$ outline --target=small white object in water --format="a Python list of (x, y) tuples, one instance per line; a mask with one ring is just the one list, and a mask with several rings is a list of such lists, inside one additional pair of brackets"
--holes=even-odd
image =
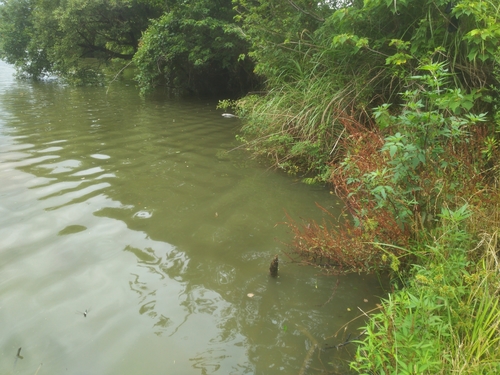
[(236, 118), (239, 117), (233, 114), (227, 113), (223, 113), (222, 116), (226, 118)]
[(144, 210), (143, 210), (136, 212), (133, 216), (133, 217), (141, 219), (147, 219), (152, 217), (152, 212)]
[(251, 298), (255, 296), (254, 295), (253, 293), (249, 293), (248, 292), (247, 297)]

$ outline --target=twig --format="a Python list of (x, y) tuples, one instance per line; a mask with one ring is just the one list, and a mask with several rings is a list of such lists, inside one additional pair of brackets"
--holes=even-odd
[(340, 348), (347, 345), (352, 342), (356, 341), (357, 340), (367, 332), (366, 330), (363, 330), (359, 335), (355, 337), (351, 340), (350, 337), (351, 337), (351, 333), (350, 333), (345, 341), (341, 343), (334, 346), (328, 347), (325, 349), (336, 348), (337, 350)]
[(333, 291), (331, 295), (327, 301), (321, 305), (319, 305), (317, 306), (323, 307), (331, 301), (336, 293), (337, 289), (339, 285), (339, 280), (337, 277), (337, 281), (334, 288), (333, 287)]
[(318, 346), (318, 343), (316, 339), (303, 327), (299, 325), (297, 325), (298, 329), (310, 340), (312, 345), (308, 351), (304, 360), (301, 368), (298, 374), (300, 375), (304, 375), (308, 365), (314, 352)]
[(338, 334), (342, 329), (346, 330), (348, 325), (354, 321), (364, 316), (369, 317), (367, 314), (380, 309), (383, 306), (377, 305), (378, 306), (374, 308), (366, 312), (365, 312), (358, 307), (362, 312), (363, 314), (357, 316), (349, 321), (343, 325), (331, 336), (325, 338), (325, 340), (331, 339), (332, 338), (336, 338)]
[(296, 3), (291, 0), (288, 0), (288, 1), (296, 10), (312, 17), (317, 20), (321, 22), (324, 22), (325, 20), (324, 18), (320, 17), (313, 13), (305, 10), (299, 7)]
[(336, 148), (340, 140), (346, 129), (345, 127), (344, 127), (341, 133), (337, 139), (332, 149), (329, 154), (329, 155), (333, 155), (332, 154)]
[(227, 151), (227, 153), (234, 151), (241, 148), (249, 146), (250, 144), (254, 144), (263, 139), (271, 137), (283, 133), (283, 131), (279, 132), (277, 132), (260, 137), (249, 142), (246, 142), (241, 145), (235, 147)]
[(43, 363), (40, 363), (40, 364), (37, 369), (34, 375), (37, 375)]
[(110, 82), (106, 91), (106, 95), (107, 95), (111, 84), (115, 81), (119, 74), (130, 65), (133, 61), (131, 61), (125, 65), (114, 77), (111, 82)]

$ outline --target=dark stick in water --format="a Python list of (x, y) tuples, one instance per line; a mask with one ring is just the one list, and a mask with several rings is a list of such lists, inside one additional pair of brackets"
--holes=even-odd
[(278, 270), (279, 266), (278, 255), (275, 255), (275, 256), (270, 265), (269, 271), (270, 269), (270, 275), (273, 277), (277, 277), (278, 275)]
[(23, 359), (24, 357), (20, 355), (22, 347), (18, 347), (20, 348), (18, 349), (14, 363), (13, 370), (15, 370), (17, 363), (18, 359)]

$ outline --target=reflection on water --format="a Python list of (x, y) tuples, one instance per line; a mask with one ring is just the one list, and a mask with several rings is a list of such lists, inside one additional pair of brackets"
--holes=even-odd
[[(286, 215), (322, 218), (315, 201), (333, 210), (337, 203), (324, 189), (301, 185), (289, 177), (266, 170), (240, 150), (230, 152), (236, 145), (233, 138), (239, 126), (238, 119), (225, 119), (214, 109), (216, 102), (169, 100), (161, 96), (140, 100), (134, 87), (116, 83), (106, 95), (106, 88), (70, 88), (48, 83), (15, 82), (7, 65), (0, 63), (0, 320), (3, 330), (0, 340), (0, 374), (34, 374), (42, 362), (39, 374), (288, 374), (345, 373), (345, 360), (354, 349), (326, 350), (326, 346), (343, 342), (342, 335), (357, 331), (355, 323), (336, 338), (331, 337), (340, 327), (376, 304), (374, 295), (382, 293), (375, 278), (364, 277), (325, 278), (312, 269), (289, 263), (282, 254), (279, 279), (268, 277), (269, 263), (275, 254), (281, 254), (290, 235), (283, 224)], [(15, 358), (18, 348), (23, 347), (23, 359)]]

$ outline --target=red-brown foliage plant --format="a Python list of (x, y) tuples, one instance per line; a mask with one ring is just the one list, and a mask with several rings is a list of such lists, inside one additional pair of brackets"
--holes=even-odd
[[(397, 248), (403, 248), (407, 245), (410, 235), (408, 228), (399, 226), (391, 210), (378, 208), (368, 192), (363, 188), (361, 180), (356, 178), (383, 166), (386, 160), (380, 150), (383, 144), (383, 137), (375, 130), (369, 130), (351, 117), (345, 115), (338, 118), (344, 127), (343, 149), (349, 154), (350, 171), (346, 171), (337, 161), (332, 163), (333, 171), (329, 181), (335, 190), (335, 194), (344, 201), (345, 209), (355, 221), (344, 220), (341, 224), (329, 211), (317, 205), (331, 218), (320, 223), (314, 221), (300, 224), (288, 217), (287, 224), (294, 234), (294, 239), (292, 243), (293, 252), (301, 257), (302, 262), (319, 266), (331, 273), (368, 272), (390, 268), (397, 269), (402, 251)], [(386, 244), (397, 245), (384, 248), (378, 244)]]

